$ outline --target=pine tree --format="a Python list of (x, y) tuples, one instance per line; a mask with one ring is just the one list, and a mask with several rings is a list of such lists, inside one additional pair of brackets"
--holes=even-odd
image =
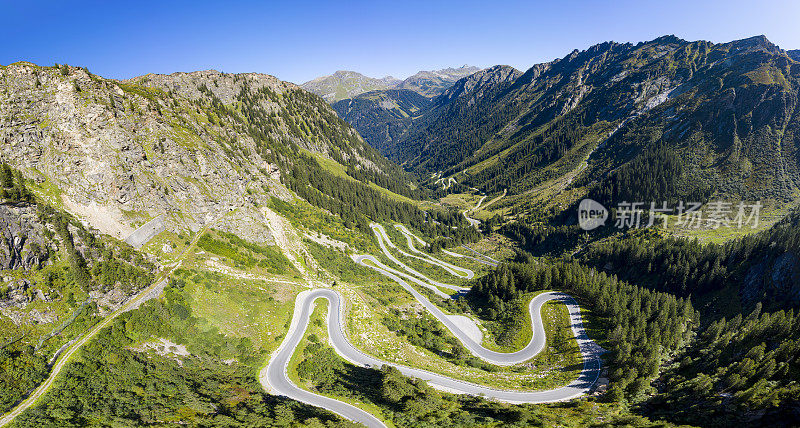
[(4, 188), (10, 188), (14, 187), (14, 182), (12, 169), (10, 167), (7, 163), (3, 162), (0, 166), (0, 181)]

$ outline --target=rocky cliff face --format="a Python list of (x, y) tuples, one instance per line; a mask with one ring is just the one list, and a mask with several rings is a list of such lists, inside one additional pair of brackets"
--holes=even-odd
[(10, 333), (24, 333), (30, 325), (53, 323), (73, 311), (90, 297), (99, 304), (92, 309), (103, 313), (116, 308), (151, 281), (155, 266), (124, 243), (102, 236), (98, 232), (84, 227), (64, 213), (33, 201), (12, 203), (5, 199), (0, 204), (0, 267), (3, 272), (0, 276), (0, 314), (11, 320), (19, 330)]
[(0, 267), (4, 270), (32, 270), (40, 268), (49, 261), (51, 253), (57, 251), (57, 248), (51, 240), (45, 238), (45, 226), (37, 219), (35, 207), (25, 206), (0, 205), (0, 238), (2, 245), (0, 245)]
[(748, 305), (764, 300), (780, 301), (781, 305), (790, 306), (797, 305), (800, 301), (800, 259), (795, 252), (789, 251), (774, 257), (766, 256), (756, 262), (748, 269), (739, 292), (742, 302)]
[(23, 62), (0, 68), (0, 156), (38, 183), (34, 190), (52, 204), (67, 209), (101, 231), (122, 239), (140, 224), (163, 213), (170, 228), (196, 230), (217, 212), (258, 202), (263, 203), (280, 188), (281, 165), (290, 165), (296, 150), (306, 150), (353, 163), (363, 168), (378, 169), (387, 162), (362, 141), (356, 132), (337, 117), (325, 102), (292, 84), (261, 74), (230, 75), (213, 71), (144, 76), (124, 82), (101, 78), (76, 67), (41, 67)]
[[(52, 317), (46, 315), (48, 311), (25, 312), (27, 305), (37, 300), (48, 303), (64, 294), (38, 284), (35, 280), (31, 280), (31, 274), (58, 261), (58, 250), (64, 245), (55, 235), (55, 230), (37, 217), (37, 205), (15, 206), (3, 203), (0, 207), (0, 259), (0, 266), (4, 272), (0, 286), (0, 314), (7, 316), (17, 324), (24, 322), (40, 324), (55, 321)], [(81, 239), (76, 237), (78, 248), (83, 247)]]

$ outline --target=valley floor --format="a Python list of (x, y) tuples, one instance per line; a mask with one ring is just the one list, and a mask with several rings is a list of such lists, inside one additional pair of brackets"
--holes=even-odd
[[(262, 351), (273, 355), (259, 377), (266, 390), (327, 409), (345, 417), (372, 426), (383, 426), (384, 420), (347, 403), (347, 397), (332, 398), (298, 388), (286, 374), (290, 359), (299, 352), (298, 345), (304, 337), (314, 301), (318, 298), (329, 300), (328, 337), (335, 351), (349, 363), (368, 368), (395, 367), (405, 375), (428, 381), (430, 385), (447, 392), (492, 398), (513, 403), (536, 403), (566, 400), (590, 392), (600, 374), (600, 348), (588, 338), (582, 326), (578, 305), (565, 294), (543, 293), (532, 298), (529, 305), (530, 341), (526, 346), (511, 352), (498, 352), (487, 330), (473, 317), (439, 307), (469, 289), (431, 279), (445, 274), (461, 284), (492, 267), (496, 260), (467, 248), (448, 250), (435, 257), (416, 248), (428, 244), (404, 226), (391, 227), (393, 239), (382, 225), (373, 225), (374, 237), (381, 251), (374, 255), (353, 255), (351, 245), (316, 232), (303, 232), (276, 211), (263, 209), (264, 218), (287, 263), (278, 275), (252, 265), (241, 265), (232, 252), (224, 250), (224, 245), (235, 245), (236, 240), (214, 230), (212, 221), (177, 253), (160, 251), (180, 241), (170, 232), (163, 232), (146, 248), (161, 255), (169, 265), (159, 281), (99, 323), (66, 350), (52, 369), (47, 381), (1, 420), (3, 426), (40, 403), (57, 383), (63, 368), (82, 360), (81, 348), (114, 322), (116, 317), (163, 294), (169, 277), (183, 283), (182, 292), (203, 329), (247, 338)], [(394, 301), (390, 306), (428, 312), (442, 325), (453, 344), (446, 347), (464, 347), (468, 354), (500, 369), (487, 369), (461, 365), (397, 336), (380, 321), (392, 313), (378, 310), (369, 302), (378, 299)], [(546, 302), (555, 300), (566, 304), (566, 323), (575, 335), (570, 353), (555, 359), (542, 314), (561, 320), (560, 312)], [(322, 266), (331, 267), (329, 256), (357, 271), (357, 275), (343, 278)], [(176, 361), (195, 358), (190, 349), (175, 355)], [(256, 306), (252, 296), (265, 293), (271, 297)], [(559, 364), (570, 365), (570, 370), (559, 369)], [(541, 360), (540, 353), (548, 355), (547, 361)], [(146, 343), (138, 348), (148, 353)], [(220, 313), (219, 306), (231, 308)], [(405, 251), (399, 246), (405, 240)], [(513, 371), (502, 366), (514, 366)]]

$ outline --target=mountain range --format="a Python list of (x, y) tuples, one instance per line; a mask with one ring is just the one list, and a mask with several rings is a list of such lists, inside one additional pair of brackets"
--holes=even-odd
[(327, 101), (331, 103), (344, 99), (352, 98), (366, 92), (390, 89), (404, 89), (413, 91), (427, 97), (437, 96), (457, 80), (478, 71), (478, 67), (465, 65), (458, 68), (449, 68), (433, 71), (421, 71), (403, 80), (388, 76), (381, 78), (372, 78), (353, 71), (337, 71), (333, 75), (323, 76), (304, 83), (300, 86), (304, 89), (321, 96)]
[(333, 104), (338, 113), (353, 124), (365, 139), (394, 161), (423, 176), (439, 174), (487, 192), (507, 191), (518, 195), (557, 179), (579, 186), (592, 184), (598, 191), (622, 195), (623, 176), (653, 152), (656, 143), (664, 145), (668, 157), (677, 159), (667, 167), (648, 168), (655, 181), (680, 183), (681, 195), (658, 195), (703, 197), (714, 192), (744, 198), (792, 199), (800, 192), (798, 90), (800, 86), (800, 68), (796, 51), (784, 51), (762, 36), (727, 43), (691, 42), (672, 36), (636, 44), (602, 43), (548, 63), (538, 64), (523, 73), (506, 66), (495, 66), (463, 78), (412, 115), (412, 120), (390, 121), (389, 132), (373, 123), (365, 127), (361, 117), (387, 115), (386, 108), (404, 114), (392, 106), (374, 102), (368, 109), (348, 107), (367, 104), (344, 102)]
[[(402, 81), (341, 71), (298, 86), (261, 73), (231, 74), (210, 70), (109, 80), (82, 67), (18, 62), (0, 68), (0, 426), (160, 425), (267, 426), (462, 426), (796, 426), (800, 421), (800, 316), (800, 114), (800, 50), (782, 50), (762, 35), (721, 44), (665, 36), (641, 43), (601, 43), (522, 71), (506, 65), (421, 72)], [(646, 228), (583, 228), (575, 212), (586, 197), (611, 209), (620, 202), (703, 202), (766, 201), (764, 224), (745, 229), (705, 224), (687, 232), (664, 218)]]
[[(0, 98), (0, 155), (15, 167), (28, 171), (41, 188), (50, 189), (48, 198), (52, 204), (88, 218), (96, 229), (122, 239), (141, 224), (166, 211), (168, 227), (197, 230), (209, 220), (209, 214), (225, 207), (242, 207), (243, 218), (254, 214), (253, 204), (266, 202), (299, 157), (307, 156), (329, 159), (389, 178), (385, 171), (403, 172), (366, 144), (352, 127), (340, 119), (326, 102), (294, 85), (263, 74), (228, 74), (212, 71), (159, 75), (151, 74), (124, 81), (101, 78), (75, 66), (44, 67), (19, 62), (0, 69), (5, 89)], [(321, 168), (312, 162), (307, 168)]]

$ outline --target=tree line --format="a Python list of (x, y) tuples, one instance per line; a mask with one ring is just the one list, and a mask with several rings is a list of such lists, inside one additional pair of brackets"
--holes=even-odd
[(458, 239), (457, 243), (468, 239), (475, 239), (480, 235), (454, 210), (435, 210), (425, 211), (410, 203), (389, 198), (379, 191), (360, 182), (347, 179), (325, 171), (313, 157), (298, 152), (296, 160), (289, 174), (282, 175), (282, 179), (289, 188), (313, 205), (327, 210), (341, 217), (346, 227), (358, 229), (366, 233), (371, 233), (369, 227), (370, 221), (393, 221), (409, 225), (429, 236), (440, 236)]

